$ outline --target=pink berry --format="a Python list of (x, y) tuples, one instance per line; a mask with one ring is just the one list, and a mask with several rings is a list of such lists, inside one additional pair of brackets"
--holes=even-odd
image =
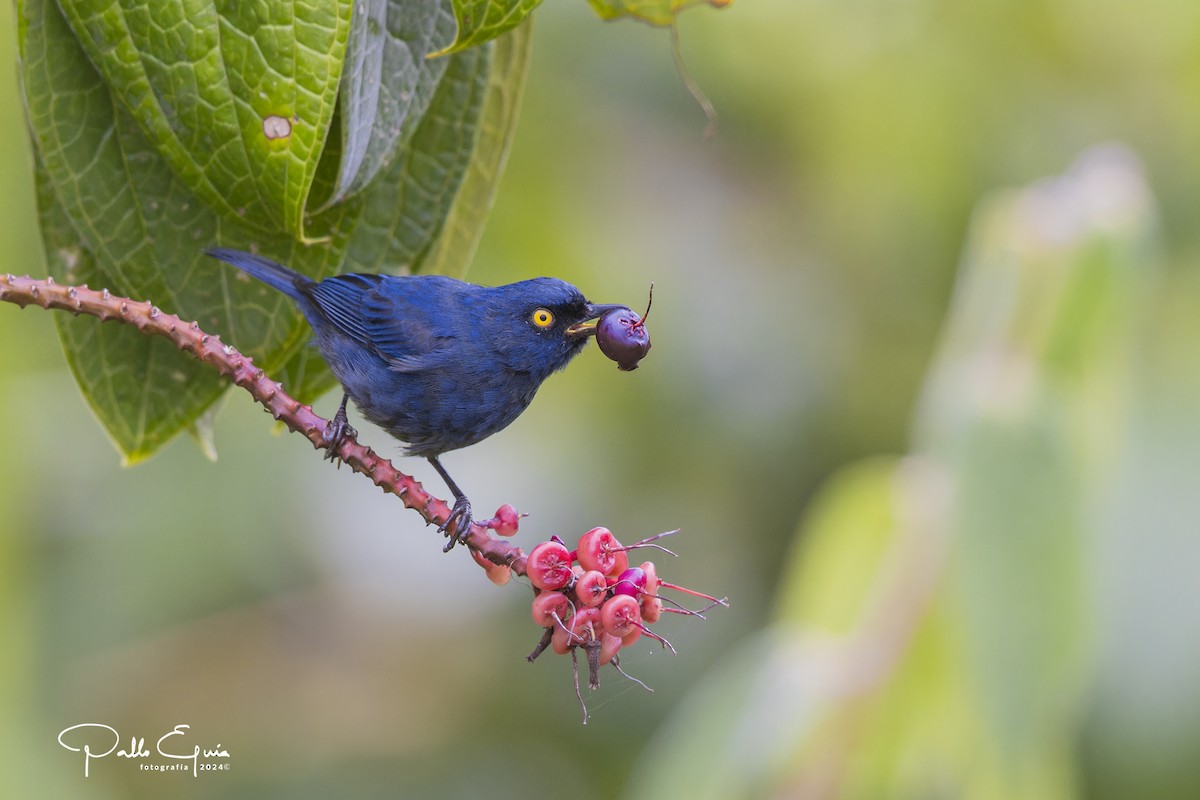
[(556, 626), (553, 630), (551, 641), (551, 648), (553, 652), (559, 655), (565, 655), (578, 642), (572, 642), (569, 634), (566, 628)]
[(628, 555), (624, 549), (620, 549), (614, 552), (613, 565), (611, 569), (606, 573), (607, 576), (614, 579), (627, 570), (629, 566)]
[(551, 646), (554, 652), (561, 655), (567, 653), (571, 647), (583, 644), (599, 637), (602, 632), (600, 609), (593, 607), (580, 610), (566, 622), (566, 626), (556, 626), (552, 635)]
[(648, 561), (642, 563), (639, 568), (642, 570), (645, 576), (645, 583), (644, 590), (646, 594), (657, 595), (659, 587), (659, 580), (657, 574), (656, 568), (653, 562)]
[(606, 632), (601, 636), (601, 648), (599, 656), (599, 663), (602, 665), (609, 663), (623, 645), (623, 640)]
[(609, 529), (602, 527), (595, 527), (580, 537), (576, 553), (580, 564), (586, 569), (595, 570), (606, 575), (610, 574), (617, 562), (617, 554), (624, 554), (620, 549), (621, 545)]
[(641, 603), (641, 616), (643, 621), (647, 624), (655, 624), (661, 617), (663, 606), (661, 599), (647, 595), (642, 596)]
[(656, 568), (653, 562), (647, 561), (642, 563), (639, 567), (645, 575), (645, 582), (644, 593), (640, 596), (642, 619), (647, 624), (653, 624), (660, 619), (663, 607), (662, 601), (658, 597), (660, 582), (658, 578)]
[(504, 585), (512, 578), (512, 572), (510, 568), (506, 566), (496, 564), (483, 556), (477, 551), (472, 548), (469, 548), (472, 557), (480, 567), (484, 569), (487, 576), (490, 581), (497, 585)]
[(566, 621), (570, 613), (570, 601), (563, 593), (555, 591), (551, 592), (542, 592), (532, 601), (532, 615), (535, 623), (544, 628), (555, 626), (561, 621)]
[(496, 511), (492, 526), (498, 535), (504, 537), (508, 537), (513, 535), (517, 532), (519, 523), (520, 516), (514, 507), (510, 504), (505, 504), (500, 507)]
[(641, 617), (638, 601), (633, 597), (626, 595), (616, 595), (606, 602), (600, 609), (602, 623), (606, 632), (620, 638), (639, 628)]
[(608, 586), (606, 577), (597, 570), (589, 570), (584, 572), (577, 578), (574, 588), (575, 594), (581, 604), (585, 607), (598, 606), (604, 599), (607, 593)]
[(563, 544), (552, 541), (544, 541), (535, 546), (527, 558), (526, 573), (531, 583), (538, 589), (556, 590), (566, 585), (572, 577), (570, 553)]

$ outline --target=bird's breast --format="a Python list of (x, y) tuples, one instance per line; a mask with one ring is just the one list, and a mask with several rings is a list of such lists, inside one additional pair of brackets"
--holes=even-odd
[(536, 393), (539, 384), (529, 376), (517, 373), (477, 375), (465, 380), (466, 371), (438, 370), (427, 374), (399, 374), (389, 377), (387, 389), (372, 386), (362, 399), (352, 396), (366, 417), (409, 445), (409, 454), (429, 456), (472, 445), (507, 427), (528, 407)]

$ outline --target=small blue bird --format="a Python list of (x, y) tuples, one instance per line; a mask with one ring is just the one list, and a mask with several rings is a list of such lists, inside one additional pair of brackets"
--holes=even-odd
[(594, 320), (607, 312), (626, 306), (590, 304), (576, 287), (555, 278), (538, 278), (496, 287), (484, 287), (438, 275), (397, 276), (370, 274), (343, 274), (317, 282), (267, 258), (247, 252), (214, 247), (206, 253), (232, 265), (292, 298), (314, 330), (316, 346), (345, 391), (333, 424), (331, 454), (350, 429), (346, 416), (347, 400), (352, 399), (365, 418), (407, 444), (406, 454), (425, 457), (441, 476), (456, 499), (451, 514), (439, 530), (450, 535), (447, 551), (470, 532), (471, 504), (438, 460), (443, 453), (475, 444), (509, 425), (528, 407), (541, 383), (579, 353), (595, 330)]

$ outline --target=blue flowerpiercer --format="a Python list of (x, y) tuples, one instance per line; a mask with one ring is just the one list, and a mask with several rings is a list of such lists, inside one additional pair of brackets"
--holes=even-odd
[(542, 382), (578, 354), (595, 331), (594, 319), (621, 306), (590, 304), (579, 290), (562, 280), (542, 277), (496, 287), (484, 287), (443, 276), (346, 274), (315, 281), (267, 258), (247, 252), (214, 247), (206, 253), (232, 265), (292, 298), (315, 332), (315, 344), (345, 392), (333, 424), (331, 455), (347, 432), (346, 403), (352, 399), (365, 418), (407, 444), (406, 454), (425, 457), (441, 476), (456, 499), (451, 514), (439, 530), (450, 535), (447, 551), (468, 533), (472, 522), (470, 502), (438, 460), (443, 453), (475, 444), (509, 425), (526, 409)]

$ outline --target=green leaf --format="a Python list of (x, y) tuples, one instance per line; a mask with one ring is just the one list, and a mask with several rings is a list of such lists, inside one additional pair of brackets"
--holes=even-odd
[(352, 22), (340, 97), (342, 157), (332, 203), (339, 201), (368, 185), (391, 161), (419, 124), (447, 65), (447, 59), (427, 59), (427, 55), (452, 36), (454, 23), (448, 0), (415, 3), (410, 0), (361, 0)]
[(475, 140), (475, 127), (483, 104), (492, 47), (488, 46), (457, 54), (452, 58), (421, 124), (390, 166), (362, 196), (365, 205), (357, 234), (346, 259), (352, 269), (362, 271), (412, 272), (419, 258), (436, 240), (463, 179)]
[(476, 126), (478, 133), (464, 180), (446, 217), (441, 233), (434, 246), (418, 264), (421, 271), (462, 277), (473, 257), (492, 206), (507, 159), (518, 117), (532, 48), (532, 25), (527, 23), (493, 42), (493, 51), (484, 105)]
[[(463, 274), (483, 226), (515, 122), (515, 113), (498, 120), (494, 114), (500, 93), (519, 98), (523, 86), (529, 41), (527, 30), (487, 45), (455, 54), (417, 131), (387, 171), (364, 194), (365, 208), (346, 260), (354, 269), (373, 271), (409, 271)], [(435, 250), (440, 256), (432, 261), (426, 256)], [(486, 176), (474, 175), (484, 169)]]
[[(102, 327), (94, 318), (53, 315), (70, 368), (96, 416), (124, 456), (124, 463), (133, 464), (145, 458), (191, 421), (188, 409), (209, 404), (223, 389), (221, 377), (197, 361), (182, 359), (172, 344), (161, 338), (144, 336), (131, 326), (117, 325)], [(40, 224), (51, 276), (63, 282), (108, 286), (114, 277), (102, 269), (55, 198), (47, 175), (39, 168), (37, 186)], [(154, 365), (173, 364), (167, 380), (150, 383), (131, 378), (136, 373), (155, 370)], [(124, 413), (125, 409), (145, 410), (143, 414)]]
[[(260, 357), (267, 368), (309, 335), (284, 297), (245, 280), (202, 256), (202, 248), (215, 241), (239, 239), (236, 223), (223, 223), (188, 191), (165, 165), (134, 123), (115, 103), (52, 3), (34, 2), (24, 5), (22, 50), (27, 105), (44, 170), (41, 186), (42, 225), (52, 275), (65, 283), (84, 283), (155, 301), (165, 310), (185, 314)], [(88, 401), (128, 462), (145, 458), (192, 421), (219, 396), (226, 386), (214, 372), (175, 350), (168, 342), (153, 340), (119, 326), (100, 327), (92, 320), (71, 321), (59, 327), (68, 360)], [(310, 268), (329, 257), (328, 249), (305, 249)], [(293, 249), (289, 237), (275, 236), (275, 248)], [(242, 230), (244, 245), (264, 240)]]
[(714, 7), (722, 8), (732, 4), (733, 0), (587, 0), (597, 15), (603, 19), (610, 20), (625, 17), (631, 17), (657, 26), (668, 26), (673, 24), (678, 13), (689, 7), (706, 3)]
[[(20, 43), (26, 104), (42, 175), (43, 234), (54, 277), (64, 282), (87, 282), (123, 295), (152, 300), (163, 309), (193, 320), (249, 355), (270, 374), (285, 377), (296, 396), (308, 402), (333, 381), (314, 352), (302, 347), (312, 332), (285, 296), (202, 254), (212, 244), (256, 250), (317, 278), (368, 262), (392, 271), (409, 268), (437, 242), (470, 163), (487, 92), (492, 45), (451, 57), (430, 109), (399, 159), (362, 193), (310, 219), (309, 231), (326, 239), (320, 246), (305, 246), (286, 233), (266, 234), (236, 220), (223, 220), (194, 194), (172, 170), (97, 74), (53, 2), (34, 0), (21, 4)], [(212, 405), (226, 386), (214, 373), (168, 345), (119, 326), (100, 326), (93, 320), (68, 320), (59, 333), (82, 392), (127, 460), (145, 459)], [(340, 137), (335, 130), (313, 179), (318, 191), (331, 192), (340, 158)]]
[(224, 218), (236, 218), (265, 232), (282, 228), (298, 238), (304, 238), (304, 211), (334, 110), (351, 19), (352, 0), (311, 3), (257, 0), (213, 3), (196, 0), (156, 0), (148, 3), (113, 0), (61, 0), (60, 4), (80, 42), (123, 107), (132, 114), (149, 140), (187, 187)]
[(516, 27), (540, 4), (541, 0), (452, 0), (457, 29), (456, 37), (453, 42), (431, 56), (439, 56), (461, 51), (489, 41)]

